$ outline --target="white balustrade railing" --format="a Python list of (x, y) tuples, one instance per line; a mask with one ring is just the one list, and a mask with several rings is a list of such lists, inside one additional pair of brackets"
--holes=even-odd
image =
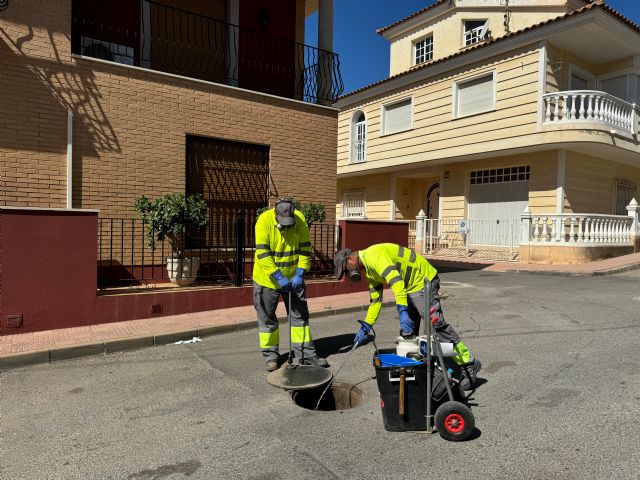
[(586, 123), (601, 123), (614, 128), (618, 128), (632, 134), (636, 133), (638, 125), (637, 106), (601, 91), (575, 90), (550, 93), (543, 95), (544, 103), (544, 124)]
[(526, 214), (522, 216), (523, 228), (522, 241), (526, 243), (557, 243), (606, 244), (627, 245), (632, 243), (632, 233), (633, 218), (626, 216), (603, 215), (593, 214), (544, 214), (536, 215)]

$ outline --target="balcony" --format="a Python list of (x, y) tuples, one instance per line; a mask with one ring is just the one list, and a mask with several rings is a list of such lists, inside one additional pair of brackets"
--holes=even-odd
[(232, 86), (312, 103), (331, 104), (343, 91), (338, 54), (220, 21), (213, 18), (147, 0), (114, 3), (123, 6), (121, 12), (91, 11), (84, 2), (75, 0), (73, 4), (72, 27), (72, 50), (74, 54)]
[(592, 128), (599, 126), (603, 129), (619, 130), (634, 136), (638, 130), (638, 123), (637, 106), (601, 91), (579, 90), (549, 93), (544, 95), (544, 125), (575, 125), (579, 127)]

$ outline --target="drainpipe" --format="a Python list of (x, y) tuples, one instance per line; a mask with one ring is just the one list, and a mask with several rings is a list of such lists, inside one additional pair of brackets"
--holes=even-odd
[(66, 187), (67, 185), (66, 200), (66, 208), (70, 209), (73, 208), (72, 196), (73, 176), (72, 146), (73, 142), (73, 112), (69, 109), (67, 119), (67, 161), (66, 166), (67, 170)]

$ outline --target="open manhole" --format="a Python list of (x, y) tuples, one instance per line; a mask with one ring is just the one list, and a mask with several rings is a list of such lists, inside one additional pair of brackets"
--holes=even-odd
[[(344, 410), (352, 408), (362, 404), (364, 397), (363, 391), (353, 385), (345, 383), (334, 382), (322, 399), (318, 407), (319, 411), (327, 411)], [(327, 384), (320, 387), (306, 390), (301, 390), (293, 392), (292, 397), (293, 401), (299, 406), (306, 409), (314, 410)]]

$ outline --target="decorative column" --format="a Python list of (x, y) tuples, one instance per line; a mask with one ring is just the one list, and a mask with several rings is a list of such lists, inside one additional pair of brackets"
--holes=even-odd
[(640, 220), (639, 216), (640, 212), (640, 207), (634, 197), (626, 208), (628, 212), (628, 216), (632, 219), (632, 222), (630, 230), (630, 239), (634, 247), (634, 252), (640, 251)]
[(334, 0), (319, 0), (318, 19), (318, 62), (316, 76), (317, 74), (317, 90), (318, 104), (327, 105), (331, 105), (332, 101), (327, 99), (332, 98), (333, 82), (333, 26)]
[(427, 253), (426, 244), (425, 228), (425, 224), (427, 217), (424, 211), (425, 210), (421, 210), (416, 217), (416, 231), (415, 248), (416, 252), (423, 255)]

